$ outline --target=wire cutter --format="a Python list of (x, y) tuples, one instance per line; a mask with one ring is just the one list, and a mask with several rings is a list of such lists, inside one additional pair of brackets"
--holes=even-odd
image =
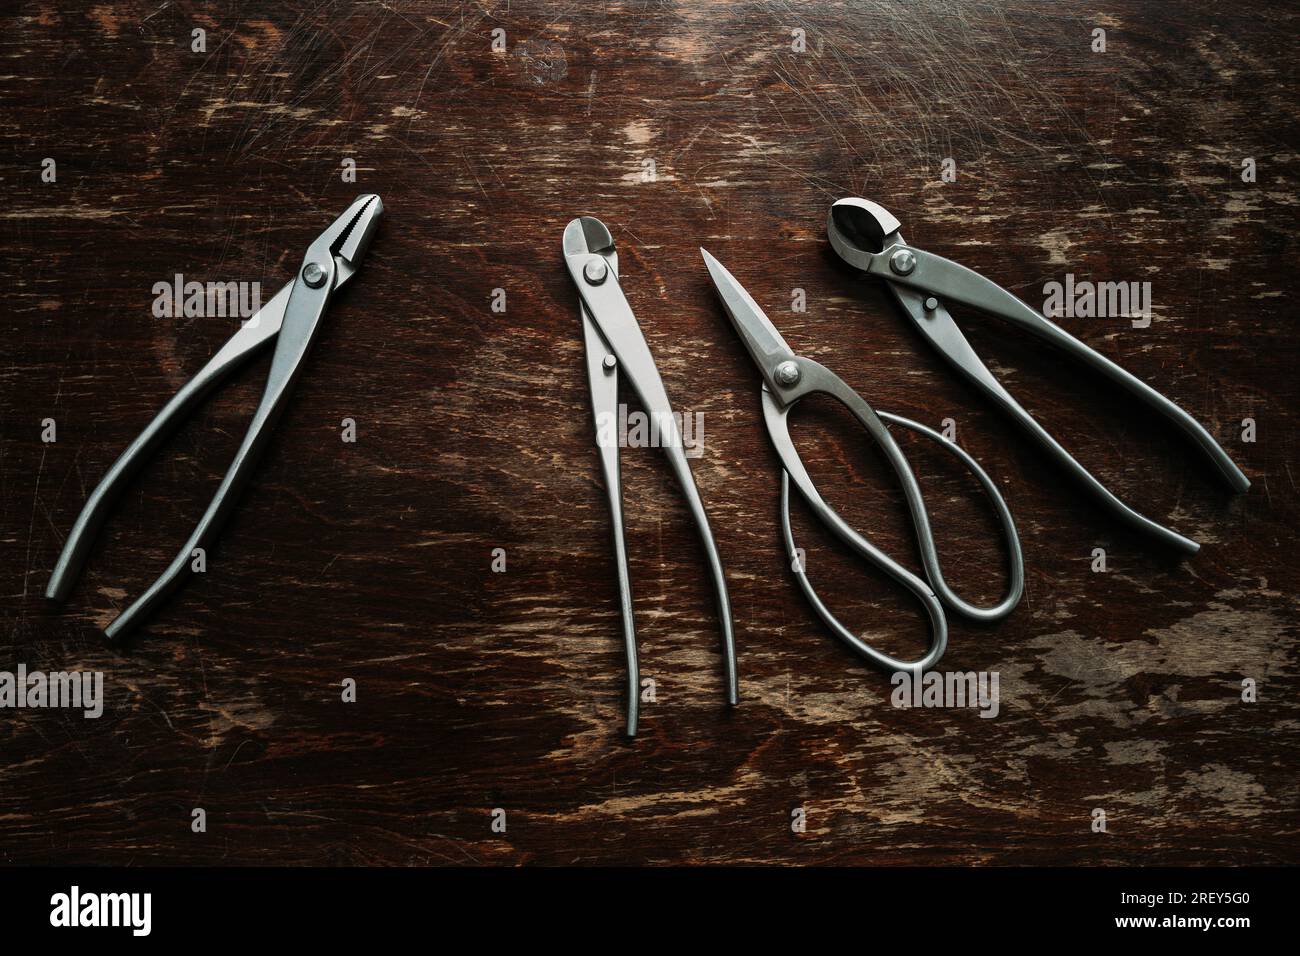
[(708, 518), (690, 469), (675, 416), (653, 358), (619, 282), (617, 254), (611, 234), (601, 221), (590, 216), (572, 220), (564, 231), (563, 250), (568, 270), (578, 290), (589, 383), (601, 463), (611, 517), (628, 679), (626, 703), (626, 733), (635, 737), (638, 722), (640, 685), (638, 657), (623, 525), (618, 439), (610, 425), (617, 413), (619, 368), (658, 429), (658, 439), (684, 495), (702, 541), (712, 575), (722, 632), (727, 701), (734, 706), (738, 701), (737, 663), (730, 606), (723, 570)]
[(1206, 429), (1186, 411), (1139, 379), (1060, 328), (1038, 311), (992, 281), (953, 261), (904, 243), (898, 220), (878, 204), (859, 198), (844, 198), (831, 205), (826, 229), (832, 247), (842, 259), (859, 270), (885, 280), (898, 305), (927, 339), (963, 375), (1030, 433), (1058, 462), (1124, 522), (1187, 554), (1196, 554), (1199, 544), (1145, 517), (1120, 500), (1074, 458), (1012, 397), (980, 360), (946, 309), (945, 299), (1003, 318), (1029, 333), (1052, 344), (1112, 380), (1176, 425), (1194, 441), (1217, 467), (1226, 482), (1237, 494), (1248, 490), (1251, 483)]
[[(946, 607), (973, 620), (992, 622), (1007, 617), (1020, 601), (1024, 585), (1023, 557), (1013, 518), (996, 486), (971, 455), (936, 431), (901, 416), (876, 411), (832, 371), (808, 357), (795, 354), (759, 306), (733, 276), (708, 251), (700, 250), (726, 312), (763, 378), (761, 395), (766, 428), (782, 465), (780, 502), (783, 539), (800, 587), (822, 621), (859, 655), (888, 670), (919, 673), (936, 665), (947, 647)], [(844, 404), (880, 446), (902, 486), (916, 534), (926, 579), (921, 578), (888, 556), (850, 526), (819, 494), (796, 450), (789, 432), (788, 414), (799, 400), (815, 393), (826, 394)], [(995, 607), (979, 607), (966, 602), (951, 589), (943, 576), (923, 495), (906, 459), (884, 421), (915, 430), (952, 452), (976, 477), (994, 505), (1008, 547), (1010, 571), (1008, 592)], [(914, 594), (926, 609), (932, 627), (928, 652), (915, 661), (904, 661), (876, 649), (843, 626), (815, 593), (792, 535), (789, 508), (789, 485), (791, 478), (816, 515), (847, 545)]]
[(358, 268), (377, 227), (383, 207), (378, 195), (362, 195), (310, 244), (298, 274), (238, 330), (217, 354), (175, 395), (119, 457), (88, 498), (62, 550), (45, 593), (48, 599), (65, 601), (86, 560), (94, 534), (102, 524), (114, 497), (174, 428), (221, 380), (274, 341), (276, 345), (265, 391), (241, 445), (211, 503), (177, 557), (150, 588), (104, 629), (109, 641), (120, 638), (136, 626), (184, 580), (198, 549), (206, 549), (221, 521), (228, 515), (301, 371), (304, 358), (319, 329), (321, 319), (335, 292), (350, 280)]

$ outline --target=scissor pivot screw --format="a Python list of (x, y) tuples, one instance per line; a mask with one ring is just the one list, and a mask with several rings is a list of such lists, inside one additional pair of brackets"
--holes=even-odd
[(890, 264), (891, 268), (896, 274), (903, 275), (908, 275), (914, 270), (916, 263), (916, 258), (914, 253), (907, 249), (898, 249), (890, 256)]
[(615, 368), (617, 364), (617, 358), (612, 354), (607, 354), (603, 360), (603, 366), (607, 371)]
[(928, 296), (924, 302), (924, 309), (931, 312), (937, 310), (939, 304), (937, 298), (933, 296)]
[(325, 272), (319, 264), (315, 262), (311, 262), (306, 264), (302, 272), (302, 277), (309, 287), (318, 288), (324, 283), (326, 276)]
[(598, 285), (604, 282), (608, 273), (608, 268), (605, 262), (600, 259), (592, 259), (585, 264), (583, 272), (584, 277), (589, 284), (594, 285)]
[(797, 383), (800, 378), (800, 370), (796, 362), (788, 360), (779, 364), (775, 370), (775, 378), (778, 383), (783, 386), (791, 386)]

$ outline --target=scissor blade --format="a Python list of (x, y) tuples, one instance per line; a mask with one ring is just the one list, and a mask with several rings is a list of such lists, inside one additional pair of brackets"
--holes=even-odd
[(754, 300), (724, 266), (701, 247), (701, 253), (719, 296), (733, 325), (770, 388), (779, 393), (774, 380), (775, 369), (782, 362), (793, 359), (795, 355), (775, 327)]

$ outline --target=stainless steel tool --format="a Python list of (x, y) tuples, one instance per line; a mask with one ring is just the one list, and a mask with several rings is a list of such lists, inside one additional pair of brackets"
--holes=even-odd
[(903, 312), (949, 363), (1016, 421), (1070, 473), (1125, 523), (1176, 549), (1195, 555), (1200, 545), (1138, 513), (1111, 492), (1052, 437), (996, 379), (975, 352), (950, 315), (944, 301), (960, 303), (1004, 319), (1036, 337), (1044, 340), (1115, 382), (1184, 431), (1215, 465), (1231, 489), (1241, 494), (1250, 488), (1249, 480), (1203, 426), (1179, 406), (1136, 377), (1066, 332), (1037, 310), (987, 278), (955, 262), (903, 242), (898, 220), (876, 202), (850, 197), (832, 204), (826, 228), (832, 247), (843, 260), (866, 273), (884, 280)]
[[(1023, 557), (1013, 518), (994, 482), (968, 453), (936, 431), (901, 416), (876, 411), (838, 376), (812, 359), (795, 353), (746, 290), (714, 257), (701, 248), (704, 261), (727, 314), (763, 378), (761, 394), (766, 428), (782, 464), (780, 501), (783, 539), (800, 587), (818, 615), (835, 634), (861, 656), (886, 669), (919, 673), (936, 665), (946, 649), (948, 630), (945, 607), (971, 619), (988, 622), (1004, 619), (1020, 602), (1024, 585)], [(798, 401), (818, 392), (839, 400), (857, 419), (880, 446), (903, 487), (925, 571), (924, 580), (884, 553), (849, 525), (820, 495), (798, 454), (789, 432), (788, 415)], [(976, 477), (994, 505), (1008, 547), (1009, 583), (1005, 597), (993, 607), (981, 607), (968, 603), (953, 591), (944, 578), (923, 494), (906, 459), (884, 422), (915, 430), (953, 453)], [(843, 625), (821, 601), (809, 580), (793, 538), (789, 509), (789, 485), (791, 478), (818, 518), (849, 546), (916, 596), (930, 617), (930, 644), (927, 653), (914, 661), (905, 661), (876, 649)]]
[(626, 702), (626, 733), (635, 737), (638, 724), (640, 686), (638, 654), (624, 534), (618, 441), (608, 424), (617, 415), (619, 370), (659, 429), (659, 442), (684, 495), (704, 547), (714, 585), (722, 633), (727, 701), (734, 706), (738, 700), (738, 679), (731, 611), (724, 574), (708, 518), (690, 469), (672, 407), (653, 358), (619, 282), (617, 254), (611, 234), (602, 222), (590, 216), (572, 220), (564, 230), (563, 249), (566, 263), (581, 300), (579, 309), (586, 351), (587, 371), (601, 463), (611, 516), (628, 678)]
[(175, 395), (119, 457), (88, 498), (65, 543), (45, 592), (48, 599), (65, 601), (86, 560), (93, 539), (117, 494), (182, 419), (234, 370), (275, 341), (276, 345), (264, 394), (241, 445), (211, 503), (177, 557), (148, 590), (106, 627), (105, 634), (111, 640), (119, 639), (137, 625), (185, 580), (197, 549), (206, 549), (224, 517), (232, 510), (237, 497), (288, 398), (331, 299), (355, 274), (376, 230), (384, 206), (377, 195), (362, 195), (311, 243), (297, 275), (239, 329), (219, 352)]

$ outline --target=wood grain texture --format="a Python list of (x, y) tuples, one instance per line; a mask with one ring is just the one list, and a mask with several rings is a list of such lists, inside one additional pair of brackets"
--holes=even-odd
[[(105, 2), (83, 10), (21, 2), (0, 31), (3, 323), (0, 345), (0, 667), (104, 670), (108, 704), (98, 721), (65, 711), (0, 711), (0, 861), (7, 863), (1128, 863), (1298, 863), (1295, 438), (1299, 400), (1295, 319), (1297, 134), (1293, 4), (1049, 3), (295, 3)], [(868, 669), (817, 623), (788, 573), (778, 535), (776, 461), (761, 423), (757, 376), (716, 303), (696, 249), (705, 244), (766, 307), (794, 348), (832, 367), (875, 406), (937, 425), (944, 417), (1004, 489), (1021, 529), (1029, 571), (1023, 606), (1000, 627), (954, 623), (945, 668), (1001, 673), (1001, 714), (892, 708), (888, 676)], [(330, 312), (293, 403), (208, 565), (119, 656), (98, 633), (171, 559), (216, 488), (261, 393), (265, 360), (200, 411), (121, 501), (69, 603), (49, 608), (42, 589), (84, 496), (151, 415), (233, 332), (229, 319), (154, 319), (151, 286), (170, 277), (261, 282), (267, 296), (288, 278), (310, 239), (360, 191), (380, 192), (387, 214), (363, 270)], [(1145, 331), (1118, 319), (1061, 320), (1070, 330), (1187, 408), (1216, 435), (1256, 484), (1233, 499), (1192, 449), (1106, 384), (981, 316), (958, 317), (1005, 384), (1123, 499), (1205, 545), (1193, 561), (1155, 552), (1093, 504), (911, 331), (881, 288), (840, 268), (823, 239), (828, 203), (856, 193), (898, 214), (909, 241), (966, 263), (1034, 302), (1053, 279), (1151, 281), (1156, 316)], [(677, 407), (705, 413), (706, 453), (694, 465), (728, 573), (740, 647), (742, 706), (726, 709), (711, 593), (686, 509), (655, 451), (624, 454), (628, 538), (643, 666), (659, 690), (634, 744), (621, 739), (622, 666), (609, 529), (590, 423), (574, 291), (559, 256), (562, 227), (580, 213), (601, 216), (613, 229), (629, 298)], [(897, 486), (861, 430), (821, 403), (796, 413), (798, 445), (832, 503), (890, 553), (917, 564)], [(929, 499), (950, 579), (968, 596), (991, 600), (1002, 584), (993, 517), (971, 480), (923, 440), (902, 436)], [(851, 626), (897, 652), (923, 646), (918, 607), (837, 545), (800, 506), (794, 522), (818, 590)], [(1259, 681), (1259, 703), (1239, 701), (1245, 677)], [(208, 811), (208, 833), (190, 832), (193, 807)], [(189, 52), (192, 28), (207, 30), (207, 53)], [(1107, 550), (1109, 573), (1090, 572), (1094, 547)], [(1258, 182), (1240, 181), (1242, 158), (1257, 159)], [(58, 160), (58, 183), (40, 181), (45, 156)], [(1107, 30), (1107, 53), (1089, 52), (1094, 27)], [(344, 678), (358, 681), (358, 702), (339, 702)], [(357, 184), (340, 181), (343, 158), (357, 160)], [(790, 831), (792, 808), (806, 808), (807, 832)], [(1108, 833), (1090, 832), (1095, 807), (1107, 810)], [(488, 828), (495, 807), (508, 811), (506, 834)], [(496, 547), (508, 550), (507, 573), (489, 571)], [(358, 442), (339, 441), (345, 417), (357, 420)], [(793, 288), (806, 290), (807, 313), (789, 311)], [(57, 420), (57, 443), (41, 442), (43, 418)], [(1258, 442), (1241, 442), (1242, 419), (1257, 421)], [(956, 182), (940, 182), (943, 158), (957, 160)], [(791, 51), (791, 29), (806, 30), (808, 51)]]

